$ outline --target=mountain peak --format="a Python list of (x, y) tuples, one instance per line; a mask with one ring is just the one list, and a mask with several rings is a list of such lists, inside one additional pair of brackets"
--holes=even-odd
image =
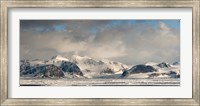
[(52, 59), (61, 60), (70, 61), (68, 59), (60, 55), (55, 55), (57, 56), (53, 56)]

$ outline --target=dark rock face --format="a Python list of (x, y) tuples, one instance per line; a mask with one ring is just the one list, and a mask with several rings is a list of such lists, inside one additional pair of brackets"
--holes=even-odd
[(149, 78), (157, 77), (158, 76), (162, 76), (166, 75), (172, 78), (180, 78), (180, 74), (176, 73), (178, 72), (172, 71), (170, 71), (166, 73), (153, 73), (149, 75)]
[(21, 60), (20, 63), (21, 64), (20, 67), (20, 76), (25, 75), (34, 74), (35, 70), (35, 67), (30, 65), (29, 61), (27, 60)]
[(141, 73), (153, 72), (158, 71), (156, 69), (151, 66), (141, 65), (137, 65), (133, 67), (129, 70), (130, 74)]
[(44, 75), (46, 77), (50, 77), (48, 76), (52, 77), (54, 76), (57, 77), (64, 77), (64, 73), (61, 71), (59, 67), (53, 65), (49, 65), (45, 67), (46, 69)]
[(60, 68), (54, 65), (47, 65), (39, 67), (36, 69), (41, 71), (38, 72), (40, 73), (38, 73), (34, 76), (39, 77), (48, 77), (49, 78), (56, 77), (61, 78), (59, 77), (64, 77), (64, 73), (63, 73), (61, 69), (60, 71)]
[(104, 69), (104, 70), (99, 73), (101, 74), (114, 74), (114, 71), (112, 69), (108, 68)]
[(169, 74), (178, 74), (176, 72), (172, 71), (170, 71)]
[(164, 75), (164, 73), (153, 73), (149, 75), (150, 78), (155, 77), (162, 75)]
[(133, 66), (131, 69), (127, 70), (124, 70), (121, 76), (119, 77), (124, 78), (125, 78), (129, 76), (131, 74), (145, 73), (152, 72), (156, 72), (157, 70), (151, 66), (145, 65), (135, 65), (137, 66)]
[(63, 61), (60, 67), (64, 73), (65, 72), (68, 73), (72, 75), (78, 75), (83, 76), (83, 74), (80, 69), (77, 65), (71, 62), (64, 61), (64, 63)]
[(180, 78), (180, 74), (179, 73), (176, 77), (176, 78)]
[(123, 78), (128, 76), (129, 74), (130, 73), (126, 70), (124, 70), (121, 76)]
[(25, 60), (21, 60), (20, 63), (20, 72), (24, 72), (23, 71), (31, 69), (31, 67), (29, 61)]
[(21, 67), (20, 72), (20, 76), (24, 76), (35, 77), (43, 77), (41, 78), (46, 77), (50, 78), (53, 77), (57, 77), (61, 78), (59, 77), (64, 77), (64, 74), (60, 68), (54, 65), (50, 65), (38, 66), (33, 66), (22, 64), (21, 63), (20, 69)]
[(171, 65), (180, 65), (180, 62), (175, 62)]
[(172, 67), (170, 65), (164, 62), (157, 65), (157, 66), (161, 68), (167, 68)]
[(172, 77), (173, 78), (180, 78), (180, 74), (176, 73), (178, 72), (172, 71), (170, 71), (166, 74)]
[(57, 66), (53, 64), (48, 64), (39, 66), (39, 65), (30, 66), (32, 65), (27, 61), (23, 60), (25, 61), (19, 61), (21, 62), (20, 69), (20, 76), (29, 77), (35, 77), (46, 78), (50, 78), (65, 77), (65, 73), (68, 73), (70, 75), (78, 75), (83, 76), (83, 73), (81, 72), (79, 67), (75, 64), (71, 62), (63, 61), (62, 60), (61, 66)]
[(24, 75), (33, 74), (35, 72), (35, 68), (32, 66), (26, 65), (28, 66), (24, 65), (21, 65), (20, 68), (20, 75)]

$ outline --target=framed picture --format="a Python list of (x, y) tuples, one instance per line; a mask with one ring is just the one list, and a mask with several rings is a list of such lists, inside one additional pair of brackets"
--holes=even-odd
[(141, 1), (93, 1), (89, 0), (83, 1), (53, 1), (49, 0), (33, 1), (29, 0), (25, 1), (11, 0), (7, 1), (1, 0), (1, 41), (0, 45), (1, 49), (0, 55), (1, 61), (0, 76), (1, 92), (0, 90), (1, 105), (71, 105), (168, 105), (195, 105), (199, 106), (199, 79), (199, 66), (200, 62), (199, 57), (200, 52), (199, 41), (199, 7), (200, 3), (199, 0), (194, 1), (190, 0), (182, 1)]

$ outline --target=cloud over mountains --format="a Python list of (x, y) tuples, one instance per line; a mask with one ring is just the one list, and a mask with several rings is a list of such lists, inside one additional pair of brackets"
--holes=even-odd
[(75, 54), (83, 56), (88, 56), (94, 58), (106, 58), (115, 61), (119, 61), (126, 64), (136, 64), (143, 63), (149, 61), (160, 62), (164, 61), (169, 62), (180, 61), (180, 24), (179, 20), (116, 20), (20, 20), (20, 58), (23, 59), (49, 59), (53, 55), (60, 54), (69, 57)]

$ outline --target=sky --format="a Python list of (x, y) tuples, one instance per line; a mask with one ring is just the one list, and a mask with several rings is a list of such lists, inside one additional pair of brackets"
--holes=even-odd
[(20, 20), (20, 59), (27, 59), (32, 60), (34, 59), (47, 60), (56, 55), (61, 55), (69, 58), (73, 55), (88, 56), (97, 59), (109, 59), (109, 60), (121, 62), (128, 65), (138, 64), (142, 64), (148, 62), (165, 62), (172, 63), (180, 60), (180, 20)]

